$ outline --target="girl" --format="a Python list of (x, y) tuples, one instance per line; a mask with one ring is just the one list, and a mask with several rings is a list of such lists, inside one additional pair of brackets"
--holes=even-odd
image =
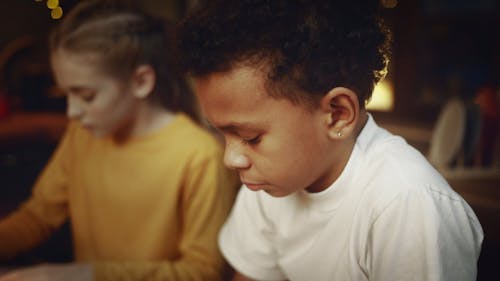
[(0, 280), (33, 280), (40, 277), (59, 280), (219, 280), (223, 262), (216, 245), (216, 235), (230, 207), (235, 189), (236, 180), (223, 166), (221, 148), (212, 135), (197, 125), (188, 115), (195, 117), (193, 103), (187, 87), (175, 71), (169, 40), (164, 29), (164, 23), (126, 5), (99, 1), (81, 1), (50, 37), (51, 63), (58, 86), (67, 94), (67, 115), (72, 120), (58, 148), (36, 183), (31, 198), (16, 211), (0, 222), (0, 257), (10, 258), (39, 244), (67, 220), (71, 220), (75, 259), (77, 263), (66, 265), (46, 265), (16, 271), (8, 274)]

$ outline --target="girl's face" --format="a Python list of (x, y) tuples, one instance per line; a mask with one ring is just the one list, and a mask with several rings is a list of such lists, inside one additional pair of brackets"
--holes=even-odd
[(99, 67), (98, 58), (92, 55), (75, 54), (63, 49), (58, 49), (53, 52), (51, 58), (52, 69), (59, 88), (67, 94), (67, 114), (69, 118), (78, 121), (85, 128), (97, 137), (101, 137), (111, 135), (119, 135), (130, 130), (130, 127), (137, 116), (140, 100), (134, 96), (131, 85), (126, 82), (121, 81), (102, 71)]

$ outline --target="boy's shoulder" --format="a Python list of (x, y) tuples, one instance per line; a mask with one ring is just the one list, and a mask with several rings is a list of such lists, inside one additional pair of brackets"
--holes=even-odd
[(360, 172), (364, 179), (362, 184), (363, 188), (359, 195), (365, 204), (366, 209), (370, 209), (373, 212), (380, 212), (396, 201), (424, 201), (434, 204), (444, 197), (452, 201), (464, 201), (453, 189), (446, 180), (429, 162), (418, 150), (407, 144), (405, 140), (398, 136), (391, 135), (380, 141), (374, 149), (363, 155), (364, 159), (364, 164)]
[(400, 189), (402, 185), (407, 188), (418, 185), (447, 185), (446, 181), (430, 163), (425, 156), (416, 149), (407, 143), (405, 139), (386, 130), (380, 127), (371, 118), (356, 143), (357, 148), (360, 152), (358, 161), (363, 163), (358, 170), (357, 173), (364, 178), (369, 178), (369, 183), (390, 187), (396, 185), (394, 188)]

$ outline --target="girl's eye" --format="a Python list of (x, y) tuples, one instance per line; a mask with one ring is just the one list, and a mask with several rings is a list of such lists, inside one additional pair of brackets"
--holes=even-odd
[(93, 92), (91, 93), (85, 93), (81, 94), (81, 98), (85, 101), (87, 102), (91, 102), (94, 99), (95, 95)]
[(261, 139), (259, 134), (259, 136), (253, 137), (255, 138), (246, 139), (242, 139), (242, 141), (244, 144), (255, 145), (259, 143)]

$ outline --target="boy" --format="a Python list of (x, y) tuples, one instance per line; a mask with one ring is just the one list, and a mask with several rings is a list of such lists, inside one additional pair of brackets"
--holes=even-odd
[(269, 1), (261, 0), (235, 1), (214, 1), (192, 13), (183, 23), (180, 33), (185, 65), (195, 81), (195, 89), (205, 116), (212, 125), (223, 133), (225, 140), (225, 165), (238, 171), (245, 188), (241, 189), (234, 207), (219, 236), (219, 245), (225, 257), (237, 272), (233, 280), (356, 280), (475, 280), (477, 262), (483, 237), (481, 226), (469, 205), (455, 192), (422, 155), (400, 138), (379, 127), (364, 107), (376, 83), (382, 78), (387, 62), (388, 34), (377, 14), (378, 1)]

